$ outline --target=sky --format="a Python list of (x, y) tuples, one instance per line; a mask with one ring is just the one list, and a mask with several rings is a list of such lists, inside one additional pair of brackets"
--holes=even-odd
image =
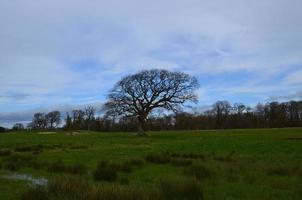
[(80, 0), (0, 0), (0, 126), (10, 126), (15, 122), (26, 122), (30, 120), (34, 112), (45, 112), (58, 109), (64, 112), (86, 105), (101, 105), (106, 99), (106, 94), (121, 77), (146, 69), (157, 68), (185, 72), (198, 78), (200, 86), (197, 92), (199, 99), (198, 106), (202, 107), (213, 104), (216, 100), (227, 100), (233, 103), (240, 102), (254, 106), (257, 102), (302, 100), (302, 0), (255, 0), (251, 1), (235, 0), (155, 0), (151, 1), (141, 0)]

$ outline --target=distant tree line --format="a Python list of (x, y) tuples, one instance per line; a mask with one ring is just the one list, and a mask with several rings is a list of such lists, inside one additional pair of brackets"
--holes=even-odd
[[(272, 128), (295, 127), (302, 127), (302, 101), (276, 102), (272, 102), (264, 104), (259, 103), (252, 108), (241, 103), (230, 104), (228, 101), (217, 101), (208, 110), (201, 113), (178, 112), (173, 114), (155, 113), (151, 114), (146, 121), (145, 128), (147, 131), (174, 130), (190, 130), (213, 129), (225, 129), (248, 128)], [(134, 117), (124, 117), (116, 118), (106, 115), (96, 115), (96, 109), (92, 106), (88, 106), (83, 109), (74, 110), (70, 113), (66, 113), (65, 122), (61, 124), (61, 114), (58, 110), (47, 113), (35, 113), (31, 122), (26, 127), (21, 123), (16, 123), (11, 130), (21, 130), (25, 129), (44, 130), (58, 129), (71, 130), (113, 131), (137, 131), (137, 119)], [(3, 127), (0, 131), (6, 131)]]
[[(190, 130), (213, 129), (225, 129), (248, 128), (272, 128), (295, 127), (302, 127), (302, 101), (292, 101), (279, 103), (274, 101), (266, 104), (259, 103), (252, 108), (241, 103), (230, 104), (228, 101), (218, 101), (212, 105), (210, 109), (200, 113), (179, 112), (171, 114), (166, 114), (156, 115), (156, 113), (151, 114), (146, 121), (145, 128), (148, 131), (173, 130)], [(83, 109), (74, 110), (70, 113), (66, 113), (65, 121), (63, 124), (61, 119), (62, 115), (59, 111), (54, 111), (47, 113), (35, 113), (31, 122), (26, 127), (21, 123), (16, 123), (11, 129), (16, 131), (26, 129), (41, 130), (62, 129), (67, 130), (81, 130), (104, 131), (137, 131), (137, 119), (134, 117), (124, 117), (116, 118), (106, 115), (96, 115), (96, 109), (92, 106), (88, 106)], [(8, 131), (5, 128), (1, 127), (0, 132)]]
[[(225, 129), (248, 128), (272, 128), (295, 127), (302, 127), (302, 101), (293, 101), (280, 103), (278, 102), (272, 102), (264, 104), (259, 103), (253, 108), (252, 108), (241, 103), (236, 103), (232, 105), (227, 101), (218, 101), (212, 105), (211, 109), (201, 113), (196, 113), (180, 112), (168, 115), (154, 116), (149, 117), (146, 123), (146, 130), (190, 130), (213, 129)], [(136, 131), (136, 120), (133, 118), (122, 118), (118, 120), (110, 120), (102, 118), (96, 118), (94, 130), (106, 131), (110, 130), (119, 131)]]

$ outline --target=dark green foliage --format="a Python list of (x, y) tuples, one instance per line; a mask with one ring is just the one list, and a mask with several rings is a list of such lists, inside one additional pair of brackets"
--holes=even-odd
[(152, 153), (154, 154), (148, 154), (146, 157), (146, 161), (149, 162), (159, 164), (165, 164), (170, 162), (170, 156), (166, 154), (156, 154)]
[(202, 180), (206, 178), (210, 177), (211, 173), (210, 170), (203, 165), (199, 164), (195, 165), (193, 165), (184, 169), (184, 171), (183, 171), (185, 175), (189, 176), (194, 177), (198, 180)]
[(12, 153), (10, 149), (6, 148), (2, 148), (1, 150), (0, 148), (0, 156), (8, 156), (12, 154), (10, 153)]
[(114, 167), (107, 162), (106, 161), (103, 161), (99, 162), (95, 171), (94, 172), (94, 179), (98, 181), (115, 181), (117, 178), (117, 171), (118, 171), (117, 167)]
[(171, 164), (175, 166), (187, 166), (192, 165), (192, 160), (188, 159), (173, 158), (172, 160), (171, 158)]
[(202, 188), (200, 184), (196, 179), (176, 177), (167, 177), (165, 178), (161, 178), (159, 184), (159, 193), (161, 198), (159, 199), (174, 200), (181, 200), (185, 199), (190, 200), (202, 200), (203, 198), (203, 192)]

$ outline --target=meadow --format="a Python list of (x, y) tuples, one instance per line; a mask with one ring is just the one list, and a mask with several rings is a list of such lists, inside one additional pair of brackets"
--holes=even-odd
[[(148, 199), (289, 199), (302, 199), (302, 128), (291, 128), (289, 129), (263, 129), (229, 130), (149, 132), (147, 137), (139, 137), (132, 133), (110, 133), (83, 131), (27, 132), (16, 132), (0, 134), (0, 199), (25, 199)], [(48, 180), (47, 184), (39, 182), (35, 183), (30, 179), (39, 180)], [(24, 175), (31, 178), (13, 178)]]

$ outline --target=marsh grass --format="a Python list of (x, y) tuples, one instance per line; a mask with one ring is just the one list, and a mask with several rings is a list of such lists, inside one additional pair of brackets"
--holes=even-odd
[(184, 175), (189, 176), (195, 178), (200, 181), (204, 180), (205, 179), (210, 177), (211, 176), (211, 172), (205, 165), (199, 164), (195, 164), (189, 167), (184, 168), (183, 173)]
[(148, 154), (145, 158), (147, 162), (149, 162), (159, 164), (165, 164), (169, 163), (171, 159), (169, 155), (167, 154), (160, 154), (150, 153), (152, 154)]
[(172, 158), (171, 160), (171, 164), (174, 166), (188, 166), (192, 165), (193, 161), (192, 163), (192, 160), (188, 159), (178, 158)]
[(62, 177), (50, 181), (48, 185), (43, 187), (40, 186), (28, 189), (22, 196), (21, 200), (84, 200), (140, 200), (147, 199), (145, 193), (140, 189), (134, 187), (128, 186), (121, 186), (116, 184), (96, 185), (91, 185), (86, 181), (84, 179), (67, 177)]
[(271, 176), (289, 176), (295, 174), (296, 170), (296, 169), (290, 166), (284, 165), (274, 165), (276, 166), (272, 166), (267, 169), (267, 174)]
[(87, 145), (75, 144), (71, 144), (69, 147), (70, 149), (75, 150), (83, 149), (87, 149), (89, 147)]
[(174, 177), (164, 177), (160, 179), (159, 184), (159, 193), (160, 199), (164, 199), (169, 200), (171, 199), (176, 200), (188, 199), (193, 200), (202, 200), (203, 198), (203, 192), (201, 184), (194, 178)]
[(10, 149), (6, 148), (2, 148), (1, 150), (0, 148), (0, 156), (10, 156), (12, 152)]
[(46, 188), (47, 187), (41, 186), (35, 186), (37, 187), (30, 188), (22, 194), (21, 199), (22, 200), (49, 200), (48, 192)]
[(67, 165), (61, 160), (57, 160), (57, 161), (53, 163), (47, 164), (47, 170), (51, 172), (60, 173), (80, 174), (83, 174), (87, 172), (87, 167), (83, 164), (79, 164)]
[(125, 185), (129, 185), (129, 181), (130, 182), (128, 177), (127, 176), (123, 176), (119, 178), (118, 181), (120, 184)]
[(15, 154), (10, 155), (12, 156), (6, 157), (5, 156), (4, 163), (4, 168), (8, 170), (14, 171), (18, 171), (20, 168), (25, 167), (29, 167), (36, 166), (37, 164), (36, 157), (35, 157), (31, 155)]
[(42, 151), (43, 149), (43, 145), (39, 144), (37, 145), (19, 145), (14, 148), (14, 151), (19, 152), (25, 152), (38, 151)]
[(214, 160), (224, 162), (232, 162), (236, 161), (235, 156), (235, 151), (232, 151), (227, 154), (225, 155), (214, 155), (213, 158)]
[(171, 153), (170, 156), (174, 158), (182, 158), (193, 159), (197, 159), (206, 160), (206, 156), (205, 155), (201, 153), (197, 154), (198, 153), (194, 153), (190, 152), (192, 153)]
[(93, 174), (95, 180), (98, 181), (111, 181), (111, 182), (116, 180), (117, 178), (117, 176), (118, 168), (110, 164), (106, 161), (100, 161), (98, 164), (96, 169)]
[(131, 165), (135, 167), (142, 168), (142, 167), (144, 163), (142, 159), (136, 158), (132, 158), (134, 159), (130, 159), (129, 161)]

